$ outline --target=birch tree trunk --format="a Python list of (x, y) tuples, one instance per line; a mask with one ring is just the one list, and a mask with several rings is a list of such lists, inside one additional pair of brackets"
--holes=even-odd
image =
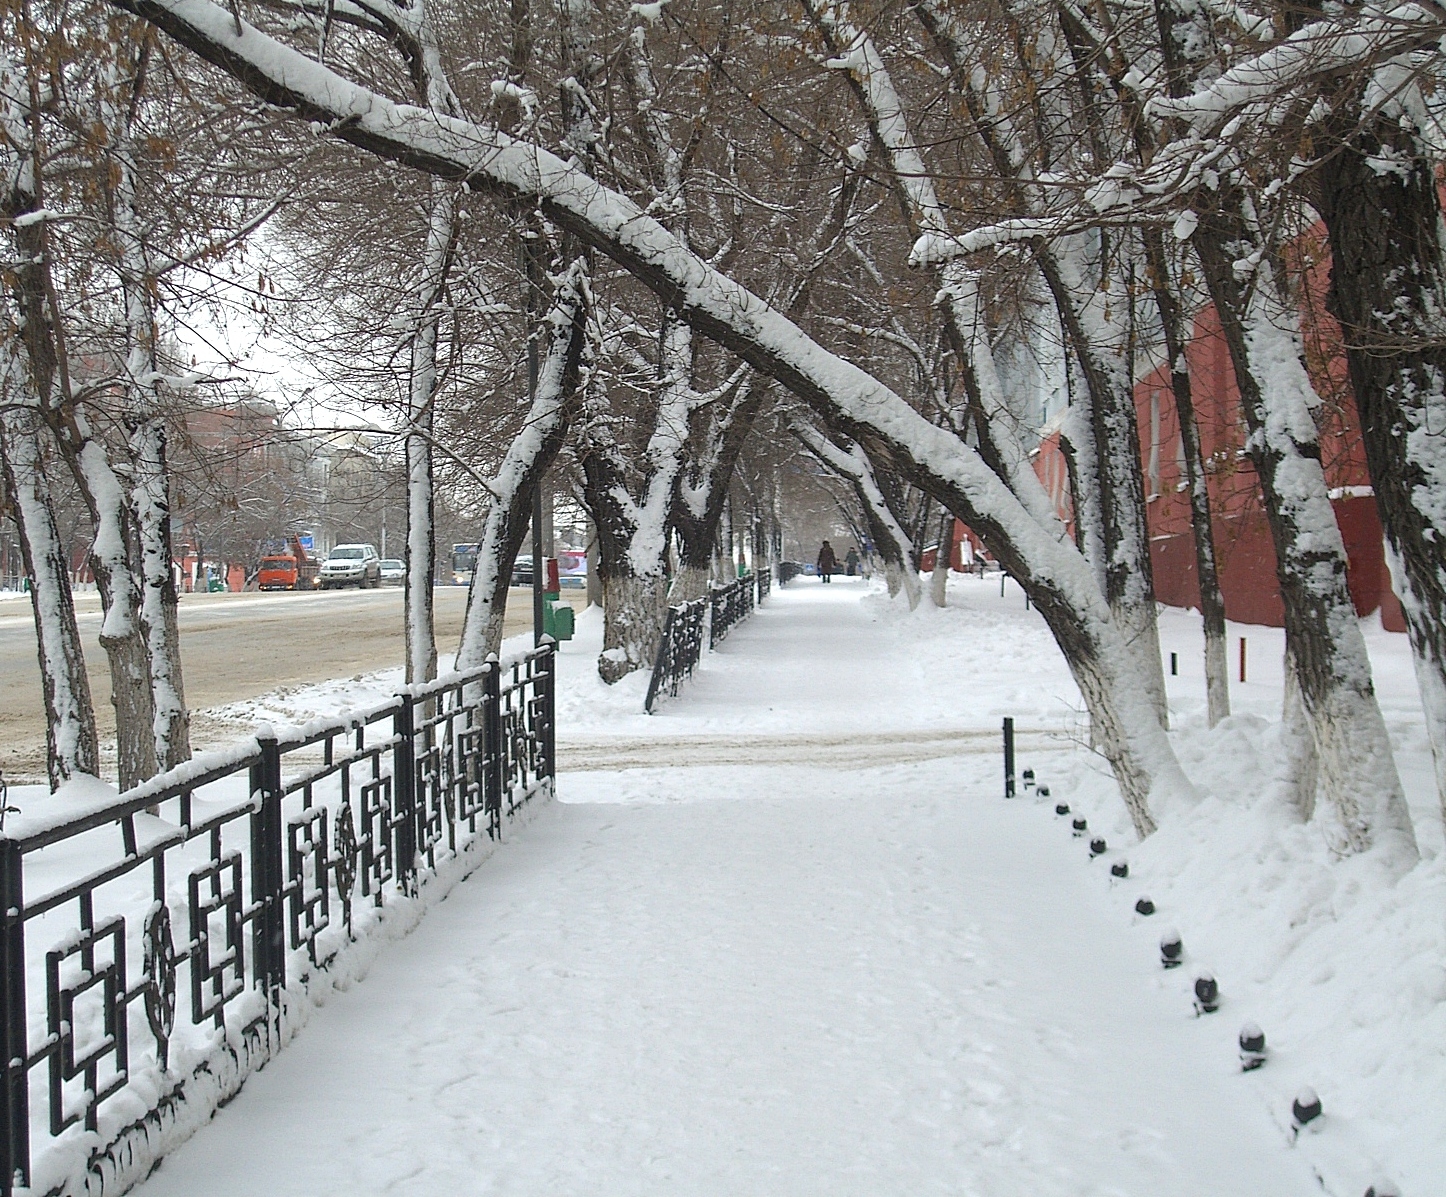
[(1161, 230), (1152, 226), (1141, 233), (1169, 364), (1171, 389), (1175, 405), (1191, 511), (1191, 524), (1204, 634), (1204, 655), (1208, 725), (1213, 727), (1230, 714), (1225, 608), (1217, 569), (1209, 495), (1192, 395), (1191, 377), (1185, 353), (1189, 340), (1188, 320), (1172, 280)]
[[(118, 250), (118, 264), (126, 329), (125, 410), (131, 471), (129, 492), (120, 499), (132, 509), (139, 569), (139, 631), (145, 648), (151, 695), (153, 751), (157, 770), (166, 770), (190, 758), (189, 712), (185, 702), (172, 552), (166, 428), (163, 420), (155, 297), (156, 279), (141, 230), (135, 181), (134, 147), (128, 120), (131, 105), (122, 98), (118, 67), (113, 67), (111, 80), (102, 104), (103, 121), (110, 131), (113, 153), (110, 213)], [(135, 65), (134, 90), (141, 89), (147, 57), (143, 51)]]
[(411, 346), (407, 432), (405, 440), (407, 479), (407, 524), (404, 605), (406, 636), (406, 678), (409, 683), (429, 681), (436, 677), (437, 657), (434, 617), (435, 536), (432, 437), (438, 380), (438, 339), (442, 299), (451, 258), (456, 222), (456, 201), (451, 185), (434, 177), (417, 302), (416, 325)]
[(117, 756), (120, 787), (125, 790), (156, 773), (153, 705), (147, 651), (138, 616), (139, 590), (131, 566), (135, 548), (135, 531), (124, 488), (72, 396), (64, 347), (64, 337), (51, 274), (41, 182), (27, 151), (32, 115), (18, 108), (20, 96), (9, 88), (0, 98), (15, 157), (6, 163), (0, 207), (11, 220), (16, 265), (8, 280), (18, 315), (17, 326), (31, 393), (80, 489), (96, 530), (88, 557), (101, 598), (103, 615), (100, 637), (110, 667), (117, 728)]
[[(0, 413), (0, 463), (29, 583), (31, 603), (37, 633), (38, 655), (46, 717), (47, 776), (52, 791), (78, 774), (99, 774), (98, 738), (88, 678), (74, 610), (67, 556), (57, 527), (39, 438), (44, 427), (37, 414), (20, 409)], [(25, 390), (22, 370), (6, 347), (4, 400)]]
[(1248, 287), (1233, 268), (1253, 241), (1243, 210), (1247, 202), (1237, 183), (1221, 182), (1218, 210), (1202, 215), (1194, 240), (1210, 292), (1220, 314), (1250, 434), (1248, 446), (1262, 489), (1276, 555), (1288, 637), (1292, 647), (1301, 702), (1308, 717), (1319, 764), (1320, 783), (1337, 819), (1335, 850), (1346, 856), (1380, 845), (1402, 869), (1415, 863), (1419, 853), (1386, 728), (1374, 693), (1369, 659), (1347, 584), (1347, 559), (1325, 483), (1312, 407), (1317, 400), (1303, 363), (1297, 313), (1281, 299), (1268, 255), (1262, 258)]
[(947, 582), (952, 559), (955, 518), (951, 512), (946, 511), (941, 521), (935, 563), (931, 579), (931, 599), (935, 608), (944, 609), (947, 605)]
[(539, 368), (537, 388), (522, 427), (489, 485), (492, 496), (474, 568), (455, 667), (459, 672), (477, 668), (500, 649), (507, 594), (512, 568), (528, 528), (533, 490), (563, 445), (590, 363), (586, 326), (590, 300), (586, 265), (577, 259), (560, 282), (541, 327), (548, 340)]

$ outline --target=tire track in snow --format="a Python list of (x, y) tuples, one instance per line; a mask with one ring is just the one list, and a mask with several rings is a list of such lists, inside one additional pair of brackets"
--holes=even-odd
[[(801, 765), (852, 768), (1001, 752), (1001, 732), (995, 728), (943, 729), (915, 731), (755, 734), (681, 736), (649, 739), (561, 739), (557, 747), (559, 771), (617, 771), (638, 768)], [(1065, 732), (1040, 728), (1016, 728), (1016, 751), (1066, 749), (1074, 743)]]

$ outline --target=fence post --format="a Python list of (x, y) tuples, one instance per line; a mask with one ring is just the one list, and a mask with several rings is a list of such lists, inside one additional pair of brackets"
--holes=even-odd
[(660, 686), (665, 679), (665, 674), (670, 672), (671, 656), (671, 638), (673, 631), (675, 608), (670, 606), (667, 612), (644, 705), (645, 713), (650, 714)]
[(397, 695), (399, 705), (394, 720), (395, 739), (393, 765), (395, 801), (395, 830), (396, 873), (400, 890), (413, 895), (417, 892), (416, 873), (417, 815), (415, 772), (414, 717), (412, 699), (407, 694)]
[(284, 873), (283, 865), (282, 788), (279, 744), (269, 728), (258, 734), (259, 760), (250, 767), (250, 789), (258, 805), (251, 818), (252, 901), (261, 907), (254, 927), (254, 976), (270, 1009), (268, 1021), (280, 1014), (281, 990), (285, 987), (285, 923), (283, 905)]
[(1005, 787), (1005, 798), (1011, 798), (1015, 797), (1015, 762), (1014, 721), (1012, 717), (1004, 717), (1003, 722), (1003, 740)]
[(30, 1182), (28, 1081), (25, 1063), (27, 1052), (27, 1021), (25, 991), (23, 858), (19, 845), (10, 839), (0, 841), (0, 1052), (3, 1056), (4, 1080), (0, 1101), (3, 1105), (3, 1143), (0, 1148), (0, 1192), (9, 1197), (16, 1183), (26, 1187)]
[(500, 839), (503, 776), (502, 741), (500, 702), (500, 661), (495, 653), (488, 656), (484, 681), (484, 701), (483, 710), (485, 759), (484, 770), (484, 808), (487, 812), (489, 836)]
[(550, 637), (545, 637), (543, 643), (544, 653), (539, 664), (539, 678), (545, 687), (544, 692), (543, 717), (545, 721), (543, 745), (546, 775), (552, 782), (554, 791), (556, 766), (555, 749), (555, 700), (556, 678), (556, 642)]

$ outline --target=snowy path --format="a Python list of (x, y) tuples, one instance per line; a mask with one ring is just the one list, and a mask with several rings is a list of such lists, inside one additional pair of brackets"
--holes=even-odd
[[(1152, 951), (1159, 927), (1130, 924), (1128, 900), (1038, 803), (999, 800), (997, 755), (974, 752), (968, 732), (995, 724), (993, 712), (973, 708), (959, 679), (930, 678), (928, 660), (901, 660), (899, 641), (875, 634), (857, 588), (791, 587), (735, 633), (690, 690), (651, 724), (620, 727), (624, 741), (651, 725), (677, 749), (728, 731), (805, 749), (799, 755), (707, 752), (693, 768), (625, 768), (622, 758), (563, 778), (563, 797), (376, 962), (365, 982), (331, 1000), (283, 1053), (140, 1190), (147, 1197), (367, 1194), (800, 1194), (1158, 1197), (1301, 1197), (1321, 1190), (1236, 1068), (1232, 1024), (1192, 1017), (1180, 978), (1160, 974)], [(857, 730), (880, 742), (892, 727), (957, 741), (959, 754), (868, 768), (827, 758)]]

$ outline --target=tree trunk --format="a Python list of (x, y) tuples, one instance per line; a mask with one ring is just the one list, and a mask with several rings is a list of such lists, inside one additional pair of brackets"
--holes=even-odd
[(1446, 261), (1435, 162), (1393, 108), (1358, 127), (1362, 106), (1348, 103), (1337, 124), (1348, 139), (1318, 176), (1319, 205), (1329, 233), (1332, 262), (1330, 308), (1343, 327), (1347, 361), (1376, 501), (1406, 621), (1435, 767), (1438, 796), (1446, 818), (1446, 442), (1446, 342), (1442, 341), (1441, 314), (1446, 308)]
[(411, 347), (408, 431), (405, 442), (408, 489), (404, 617), (406, 633), (406, 678), (409, 683), (428, 681), (436, 677), (437, 657), (434, 616), (435, 535), (432, 434), (438, 377), (437, 352), (441, 302), (449, 268), (456, 223), (456, 203), (451, 186), (439, 179), (432, 179), (430, 211), (417, 300), (416, 326)]
[(1248, 292), (1233, 269), (1250, 239), (1236, 185), (1222, 184), (1218, 209), (1202, 216), (1194, 242), (1223, 325), (1250, 434), (1248, 445), (1262, 489), (1276, 553), (1287, 635), (1292, 645), (1301, 700), (1309, 718), (1323, 788), (1338, 821), (1335, 849), (1344, 856), (1382, 844), (1402, 868), (1415, 864), (1418, 850), (1384, 722), (1374, 694), (1369, 659), (1347, 584), (1346, 554), (1327, 491), (1312, 412), (1314, 393), (1302, 361), (1297, 314), (1280, 298), (1270, 259), (1262, 259)]
[(656, 574), (641, 577), (624, 573), (603, 577), (604, 601), (604, 644), (598, 663), (599, 676), (610, 686), (635, 670), (653, 668), (667, 612), (667, 583), (665, 578)]
[(1204, 659), (1209, 727), (1213, 727), (1230, 714), (1225, 609), (1217, 568), (1209, 494), (1192, 395), (1191, 378), (1185, 353), (1189, 340), (1187, 319), (1172, 282), (1161, 230), (1153, 227), (1144, 230), (1142, 236), (1166, 348), (1190, 502), (1192, 531), (1204, 635)]
[[(78, 774), (98, 775), (98, 738), (89, 684), (74, 610), (66, 553), (57, 528), (39, 438), (43, 425), (35, 414), (17, 410), (0, 414), (0, 464), (27, 575), (36, 630), (46, 718), (47, 772), (51, 791)], [(17, 363), (10, 357), (7, 381), (24, 381)]]
[(489, 485), (493, 500), (486, 518), (472, 578), (455, 667), (459, 672), (477, 668), (500, 649), (508, 588), (513, 565), (527, 531), (534, 487), (559, 452), (576, 409), (580, 379), (588, 363), (587, 316), (590, 301), (585, 263), (576, 260), (558, 289), (543, 327), (550, 337), (546, 353), (540, 364), (536, 393), (520, 436), (514, 439), (496, 476)]
[(955, 520), (952, 512), (946, 512), (942, 518), (935, 564), (931, 580), (931, 598), (935, 608), (944, 609), (947, 605), (947, 581), (952, 557)]

